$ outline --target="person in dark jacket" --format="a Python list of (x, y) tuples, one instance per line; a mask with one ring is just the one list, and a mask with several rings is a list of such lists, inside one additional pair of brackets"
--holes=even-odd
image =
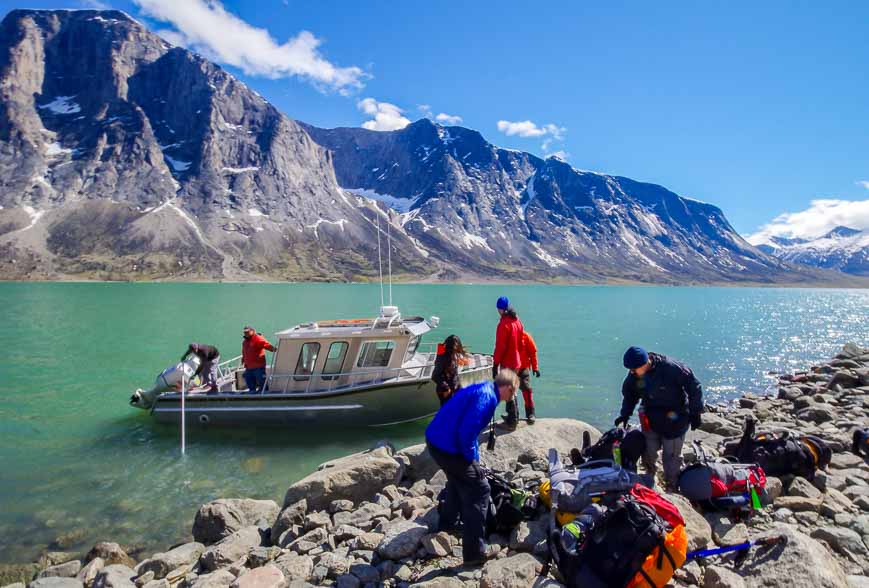
[(859, 456), (869, 457), (869, 428), (858, 428), (853, 432), (852, 443), (852, 452)]
[(479, 463), (480, 459), (478, 437), (493, 417), (499, 402), (512, 399), (519, 384), (517, 375), (511, 369), (501, 369), (493, 382), (483, 382), (460, 389), (448, 402), (444, 404), (426, 429), (426, 442), (429, 453), (446, 475), (445, 499), (440, 514), (440, 530), (445, 531), (455, 529), (461, 519), (463, 526), (463, 557), (465, 565), (478, 565), (493, 554), (493, 549), (484, 543), (486, 514), (490, 497), (490, 488)]
[(209, 387), (209, 393), (218, 393), (217, 378), (217, 367), (220, 361), (219, 351), (216, 347), (193, 342), (189, 344), (187, 350), (180, 360), (183, 362), (191, 355), (196, 355), (200, 360), (200, 365), (193, 377), (202, 374), (203, 385)]
[(696, 429), (701, 425), (701, 415), (703, 411), (702, 391), (700, 383), (690, 369), (678, 362), (656, 353), (648, 353), (640, 347), (631, 347), (624, 354), (623, 365), (630, 371), (622, 385), (623, 400), (619, 417), (615, 421), (615, 426), (626, 425), (638, 402), (642, 403), (639, 414), (641, 426), (646, 439), (646, 449), (643, 460), (647, 473), (654, 475), (657, 470), (657, 454), (661, 449), (665, 482), (673, 488), (677, 485), (681, 464), (681, 453), (685, 436), (689, 428)]
[(449, 335), (442, 344), (438, 345), (438, 351), (432, 373), (431, 380), (435, 383), (437, 395), (442, 406), (461, 386), (459, 374), (460, 366), (465, 360), (465, 352), (460, 339), (455, 335)]

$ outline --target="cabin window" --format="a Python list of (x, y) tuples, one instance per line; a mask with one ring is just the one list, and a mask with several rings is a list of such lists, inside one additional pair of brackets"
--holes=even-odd
[(363, 343), (357, 362), (357, 367), (361, 368), (382, 367), (388, 366), (395, 343), (392, 341), (371, 341)]
[(301, 349), (295, 372), (295, 379), (298, 381), (306, 380), (313, 372), (320, 350), (320, 343), (310, 342), (304, 344)]
[(322, 379), (327, 380), (337, 379), (338, 375), (330, 375), (341, 373), (342, 368), (349, 345), (347, 342), (341, 341), (337, 342), (333, 342), (330, 346), (324, 366)]
[(408, 344), (407, 350), (405, 356), (405, 361), (409, 360), (417, 350), (420, 344), (421, 340), (421, 336), (413, 336), (410, 340)]

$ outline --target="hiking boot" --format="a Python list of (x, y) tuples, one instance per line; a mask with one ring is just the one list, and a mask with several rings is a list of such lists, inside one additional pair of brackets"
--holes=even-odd
[(584, 459), (579, 449), (577, 448), (571, 448), (569, 456), (570, 454), (571, 463), (575, 466), (583, 464), (585, 460)]
[(518, 426), (518, 421), (505, 419), (503, 421), (496, 423), (496, 427), (504, 430), (511, 431), (515, 431)]
[(465, 560), (462, 564), (466, 567), (477, 567), (483, 565), (486, 561), (495, 557), (501, 550), (500, 546), (498, 546), (491, 544), (486, 544), (480, 557), (469, 560)]
[(533, 425), (536, 421), (535, 412), (533, 408), (527, 411), (526, 412), (526, 420), (528, 424)]

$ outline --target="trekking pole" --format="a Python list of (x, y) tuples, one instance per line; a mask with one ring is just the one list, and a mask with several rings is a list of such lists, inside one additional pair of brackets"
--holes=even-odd
[(686, 557), (686, 561), (710, 557), (736, 551), (746, 551), (755, 546), (770, 546), (781, 543), (786, 543), (788, 539), (784, 535), (765, 537), (738, 544), (709, 549), (697, 550), (687, 553)]
[(490, 428), (489, 437), (487, 441), (487, 451), (494, 451), (496, 442), (495, 427), (495, 421), (494, 414), (492, 420), (490, 424)]

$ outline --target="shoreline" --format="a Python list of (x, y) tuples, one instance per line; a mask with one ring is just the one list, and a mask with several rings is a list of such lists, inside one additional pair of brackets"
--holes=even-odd
[[(210, 586), (287, 586), (323, 585), (354, 586), (377, 584), (409, 586), (430, 580), (441, 586), (479, 585), (521, 587), (539, 570), (544, 532), (542, 517), (522, 523), (509, 537), (496, 537), (499, 555), (477, 571), (446, 572), (457, 565), (455, 536), (436, 532), (435, 499), (445, 481), (421, 444), (397, 450), (384, 443), (369, 450), (333, 460), (289, 487), (283, 505), (269, 500), (219, 499), (202, 506), (195, 515), (190, 541), (136, 563), (116, 544), (98, 544), (87, 553), (43, 555), (40, 564), (1, 565), (0, 587), (10, 582), (17, 568), (20, 580), (29, 580), (28, 574), (44, 574), (33, 588), (123, 587), (128, 588), (206, 588)], [(699, 514), (683, 497), (667, 495), (688, 520), (689, 549), (739, 542), (768, 532), (786, 533), (790, 541), (776, 560), (735, 570), (731, 558), (688, 564), (676, 572), (674, 586), (824, 586), (849, 588), (869, 586), (869, 464), (849, 451), (851, 430), (856, 426), (869, 426), (869, 351), (848, 343), (836, 357), (792, 374), (777, 375), (776, 396), (746, 393), (730, 403), (707, 408), (702, 427), (687, 438), (700, 440), (709, 452), (724, 438), (740, 435), (745, 417), (757, 418), (759, 431), (765, 426), (783, 426), (821, 437), (833, 450), (833, 463), (810, 482), (801, 478), (768, 478), (763, 508), (746, 521), (734, 522), (716, 513)], [(521, 426), (516, 432), (499, 436), (495, 452), (482, 451), (484, 464), (522, 482), (545, 478), (545, 451), (554, 446), (562, 456), (579, 443), (583, 430), (599, 434), (593, 427), (573, 419), (540, 419), (535, 426)], [(687, 441), (683, 453), (688, 459), (694, 453)], [(806, 583), (793, 583), (800, 573), (807, 578)], [(561, 585), (551, 578), (546, 586)]]

